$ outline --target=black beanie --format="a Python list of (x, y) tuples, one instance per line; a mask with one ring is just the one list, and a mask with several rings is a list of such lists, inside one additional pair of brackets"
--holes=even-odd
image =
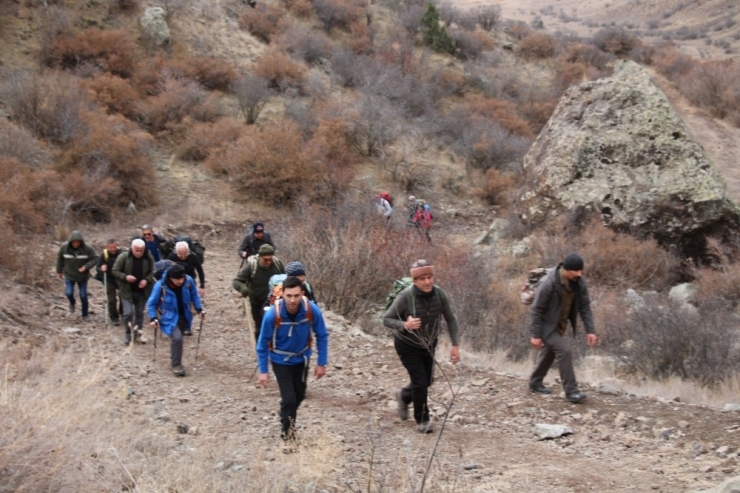
[(182, 265), (178, 264), (174, 265), (168, 269), (168, 275), (170, 279), (180, 279), (184, 278), (185, 275), (185, 271)]
[(582, 258), (578, 254), (574, 253), (569, 253), (565, 258), (563, 262), (563, 269), (570, 271), (578, 271), (583, 270), (584, 266), (584, 262)]

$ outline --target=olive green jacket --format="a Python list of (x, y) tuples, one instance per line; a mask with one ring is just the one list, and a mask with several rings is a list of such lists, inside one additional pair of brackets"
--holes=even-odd
[[(58, 252), (56, 266), (56, 271), (59, 275), (63, 273), (66, 278), (74, 282), (86, 282), (90, 277), (90, 271), (97, 263), (97, 255), (94, 249), (85, 243), (83, 236), (79, 231), (73, 231), (68, 241), (61, 246)], [(79, 248), (72, 248), (72, 241), (81, 241)], [(79, 269), (84, 266), (87, 269), (83, 272), (79, 272)]]
[[(133, 270), (133, 252), (127, 251), (118, 256), (113, 268), (112, 273), (113, 277), (118, 280), (119, 292), (119, 297), (133, 303), (133, 295), (132, 284), (126, 281), (126, 276), (131, 275)], [(144, 292), (147, 300), (155, 283), (154, 272), (155, 261), (150, 251), (147, 248), (143, 257), (143, 266), (142, 273), (143, 277), (147, 282)]]

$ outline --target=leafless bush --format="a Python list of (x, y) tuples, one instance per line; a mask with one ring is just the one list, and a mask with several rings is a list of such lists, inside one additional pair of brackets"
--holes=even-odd
[(362, 97), (351, 109), (352, 117), (348, 119), (352, 122), (349, 132), (349, 138), (353, 145), (361, 155), (383, 157), (387, 147), (399, 137), (403, 129), (403, 119), (400, 110), (387, 99), (377, 96), (368, 95)]
[(285, 101), (285, 115), (297, 124), (301, 132), (306, 138), (310, 138), (312, 136), (319, 124), (318, 115), (317, 115), (314, 107), (310, 103), (291, 98)]
[(308, 70), (304, 64), (294, 60), (279, 50), (274, 49), (266, 52), (254, 65), (253, 70), (254, 75), (268, 80), (270, 87), (283, 91), (293, 88), (301, 91), (303, 80)]
[(93, 79), (80, 81), (88, 89), (92, 100), (104, 106), (108, 112), (121, 114), (131, 119), (136, 118), (136, 105), (140, 98), (139, 94), (132, 86), (128, 80), (111, 74), (103, 73), (96, 75)]
[(513, 174), (504, 172), (491, 168), (486, 171), (484, 180), (482, 185), (478, 192), (479, 196), (491, 205), (507, 205), (509, 200), (509, 194), (513, 192), (515, 180)]
[(481, 32), (457, 31), (453, 31), (451, 35), (455, 48), (454, 55), (461, 60), (474, 60), (480, 57), (483, 51), (491, 50), (495, 47), (493, 41), (488, 35)]
[(232, 86), (232, 90), (238, 101), (241, 115), (244, 117), (247, 124), (254, 124), (264, 106), (268, 101), (271, 95), (271, 92), (268, 86), (269, 81), (264, 78), (256, 76), (252, 74), (248, 74), (236, 80)]
[(329, 34), (334, 28), (343, 29), (348, 29), (352, 23), (364, 18), (366, 6), (363, 0), (353, 0), (349, 1), (333, 0), (311, 0), (317, 16), (321, 22), (325, 31)]
[(287, 47), (288, 51), (298, 58), (312, 65), (323, 59), (328, 60), (331, 54), (332, 44), (328, 37), (319, 31), (314, 30), (306, 26), (296, 26), (296, 27), (285, 31), (281, 36), (280, 44)]
[(251, 34), (260, 40), (269, 44), (274, 36), (280, 32), (279, 25), (285, 13), (285, 11), (276, 6), (261, 2), (257, 2), (257, 8), (245, 10), (239, 18), (239, 24), (241, 28), (246, 30)]
[(500, 19), (501, 13), (501, 9), (499, 5), (484, 5), (477, 8), (475, 12), (477, 18), (478, 24), (484, 31), (491, 31), (495, 29)]
[(241, 135), (245, 125), (233, 117), (222, 117), (212, 123), (206, 122), (185, 122), (188, 129), (186, 132), (181, 144), (177, 147), (177, 155), (182, 159), (186, 159), (196, 161), (201, 161), (206, 159), (212, 154), (216, 152), (227, 144), (236, 141)]
[(44, 77), (23, 72), (13, 72), (7, 74), (3, 81), (2, 92), (5, 102), (9, 106), (16, 121), (33, 132), (37, 136), (58, 144), (67, 143), (86, 127), (80, 115), (83, 110), (90, 108), (90, 104), (85, 93), (74, 78), (60, 74)]
[(638, 302), (624, 310), (625, 315), (622, 319), (610, 321), (602, 344), (621, 359), (632, 372), (652, 378), (663, 379), (673, 376), (695, 381), (709, 387), (716, 386), (740, 370), (740, 343), (731, 305), (721, 300), (708, 300), (694, 308), (664, 298), (659, 295), (645, 294), (643, 303)]
[(731, 60), (725, 61), (707, 61), (696, 64), (686, 76), (678, 81), (679, 90), (695, 104), (708, 110), (717, 118), (723, 118), (732, 112), (740, 111), (740, 90), (736, 83), (740, 74), (740, 68)]
[(373, 64), (365, 69), (365, 78), (359, 90), (366, 95), (371, 95), (388, 100), (398, 109), (407, 115), (414, 117), (421, 116), (433, 108), (436, 101), (434, 92), (435, 86), (421, 79), (416, 72), (406, 74), (399, 65), (389, 65)]
[[(59, 207), (62, 190), (60, 186), (61, 177), (57, 173), (45, 168), (33, 168), (15, 158), (8, 158), (2, 157), (0, 161), (0, 222), (13, 232), (10, 237), (14, 238), (18, 234), (43, 232), (56, 219), (55, 210)], [(17, 247), (13, 247), (10, 251), (15, 251)]]
[(418, 5), (411, 5), (399, 14), (399, 22), (405, 31), (408, 37), (412, 39), (420, 32), (421, 26), (421, 21), (425, 11), (425, 7)]
[(599, 49), (594, 46), (578, 42), (572, 42), (567, 44), (561, 58), (566, 62), (571, 63), (583, 63), (594, 67), (600, 70), (605, 70), (607, 66), (614, 58), (614, 56)]
[(7, 158), (15, 158), (20, 162), (32, 168), (38, 168), (45, 164), (49, 163), (51, 156), (48, 149), (27, 130), (16, 126), (4, 119), (0, 119), (0, 156)]
[(343, 87), (350, 88), (356, 87), (364, 82), (366, 77), (367, 67), (372, 64), (370, 57), (363, 55), (359, 56), (346, 49), (338, 49), (333, 52), (331, 60), (332, 70), (332, 74)]
[(188, 80), (165, 75), (160, 81), (158, 94), (138, 103), (138, 110), (144, 124), (154, 132), (159, 132), (167, 130), (175, 131), (182, 130), (177, 127), (185, 117), (190, 117), (194, 120), (206, 122), (213, 121), (219, 116), (220, 111), (215, 97), (196, 83)]
[(596, 33), (593, 37), (593, 42), (596, 47), (603, 51), (619, 57), (624, 57), (628, 55), (632, 49), (641, 44), (639, 40), (620, 28), (605, 28)]
[(524, 57), (539, 58), (548, 58), (554, 56), (558, 47), (557, 41), (551, 36), (547, 34), (539, 32), (535, 32), (523, 38), (519, 45), (519, 51)]
[(95, 28), (90, 28), (80, 31), (72, 31), (52, 38), (47, 57), (44, 61), (48, 66), (67, 69), (73, 69), (77, 67), (87, 66), (125, 78), (130, 77), (134, 71), (136, 52), (136, 43), (132, 34), (123, 30), (102, 30)]

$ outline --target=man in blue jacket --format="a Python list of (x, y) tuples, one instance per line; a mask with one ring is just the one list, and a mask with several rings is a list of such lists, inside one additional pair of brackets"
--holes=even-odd
[(293, 439), (297, 411), (306, 394), (309, 360), (312, 354), (312, 332), (316, 336), (318, 359), (314, 373), (317, 380), (325, 375), (328, 358), (328, 334), (322, 314), (317, 305), (303, 296), (302, 282), (296, 277), (290, 276), (283, 283), (283, 298), (276, 300), (275, 304), (265, 313), (257, 345), (257, 353), (260, 373), (259, 383), (266, 387), (269, 381), (268, 364), (268, 357), (271, 362), (279, 388), (281, 397), (280, 415), (281, 423), (281, 439), (286, 440)]
[(191, 303), (202, 320), (205, 318), (198, 290), (194, 280), (190, 276), (186, 275), (183, 266), (176, 264), (167, 270), (163, 277), (155, 284), (147, 303), (147, 311), (153, 327), (159, 327), (162, 333), (171, 338), (171, 362), (172, 370), (175, 376), (185, 376), (185, 370), (182, 364), (183, 342), (183, 334), (191, 331), (193, 316), (191, 309)]

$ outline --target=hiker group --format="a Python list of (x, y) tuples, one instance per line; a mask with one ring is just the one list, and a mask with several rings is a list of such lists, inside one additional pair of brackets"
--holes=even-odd
[[(406, 226), (409, 231), (415, 231), (431, 244), (432, 240), (430, 232), (432, 227), (433, 217), (431, 207), (426, 201), (411, 194), (408, 198), (408, 203), (406, 209)], [(385, 218), (389, 225), (394, 208), (392, 196), (387, 192), (381, 192), (374, 196), (374, 201), (377, 212)]]
[[(202, 300), (206, 286), (203, 264), (203, 246), (187, 237), (165, 240), (146, 224), (127, 250), (120, 247), (114, 238), (109, 238), (100, 257), (77, 230), (58, 250), (56, 272), (64, 280), (70, 315), (76, 311), (75, 284), (78, 288), (83, 321), (90, 317), (87, 284), (93, 268), (97, 266), (95, 278), (103, 282), (106, 296), (106, 320), (117, 326), (123, 321), (126, 345), (141, 341), (145, 309), (156, 340), (158, 331), (170, 338), (170, 363), (174, 376), (186, 376), (183, 364), (183, 337), (193, 335), (193, 321), (199, 317), (201, 330), (205, 316)], [(277, 256), (274, 243), (263, 223), (257, 222), (250, 227), (237, 249), (240, 265), (231, 287), (243, 297), (248, 331), (247, 338), (257, 359), (258, 382), (265, 387), (270, 383), (270, 365), (280, 392), (280, 436), (285, 441), (294, 440), (297, 412), (306, 395), (309, 365), (315, 347), (318, 359), (313, 374), (317, 380), (325, 376), (328, 360), (329, 334), (313, 288), (306, 278), (306, 267), (297, 259), (286, 264)], [(382, 318), (382, 324), (392, 330), (395, 350), (408, 375), (408, 382), (395, 393), (398, 417), (404, 421), (413, 416), (417, 432), (432, 433), (433, 427), (428, 404), (428, 391), (434, 380), (435, 354), (444, 323), (451, 342), (450, 361), (456, 365), (460, 360), (458, 323), (449, 294), (435, 283), (435, 269), (431, 262), (421, 259), (413, 263), (407, 277), (395, 282)], [(588, 346), (594, 346), (596, 339), (587, 286), (583, 277), (584, 261), (578, 254), (570, 254), (554, 268), (533, 270), (522, 293), (522, 301), (531, 305), (531, 344), (538, 352), (535, 366), (529, 378), (529, 391), (539, 394), (552, 393), (543, 383), (550, 366), (557, 362), (566, 400), (577, 404), (587, 397), (577, 386), (570, 342), (564, 337), (569, 323), (575, 332), (577, 315), (585, 324)], [(431, 216), (429, 205), (410, 196), (407, 221), (415, 228), (425, 228), (414, 219), (420, 211)], [(193, 244), (199, 245), (198, 253), (193, 251)]]

